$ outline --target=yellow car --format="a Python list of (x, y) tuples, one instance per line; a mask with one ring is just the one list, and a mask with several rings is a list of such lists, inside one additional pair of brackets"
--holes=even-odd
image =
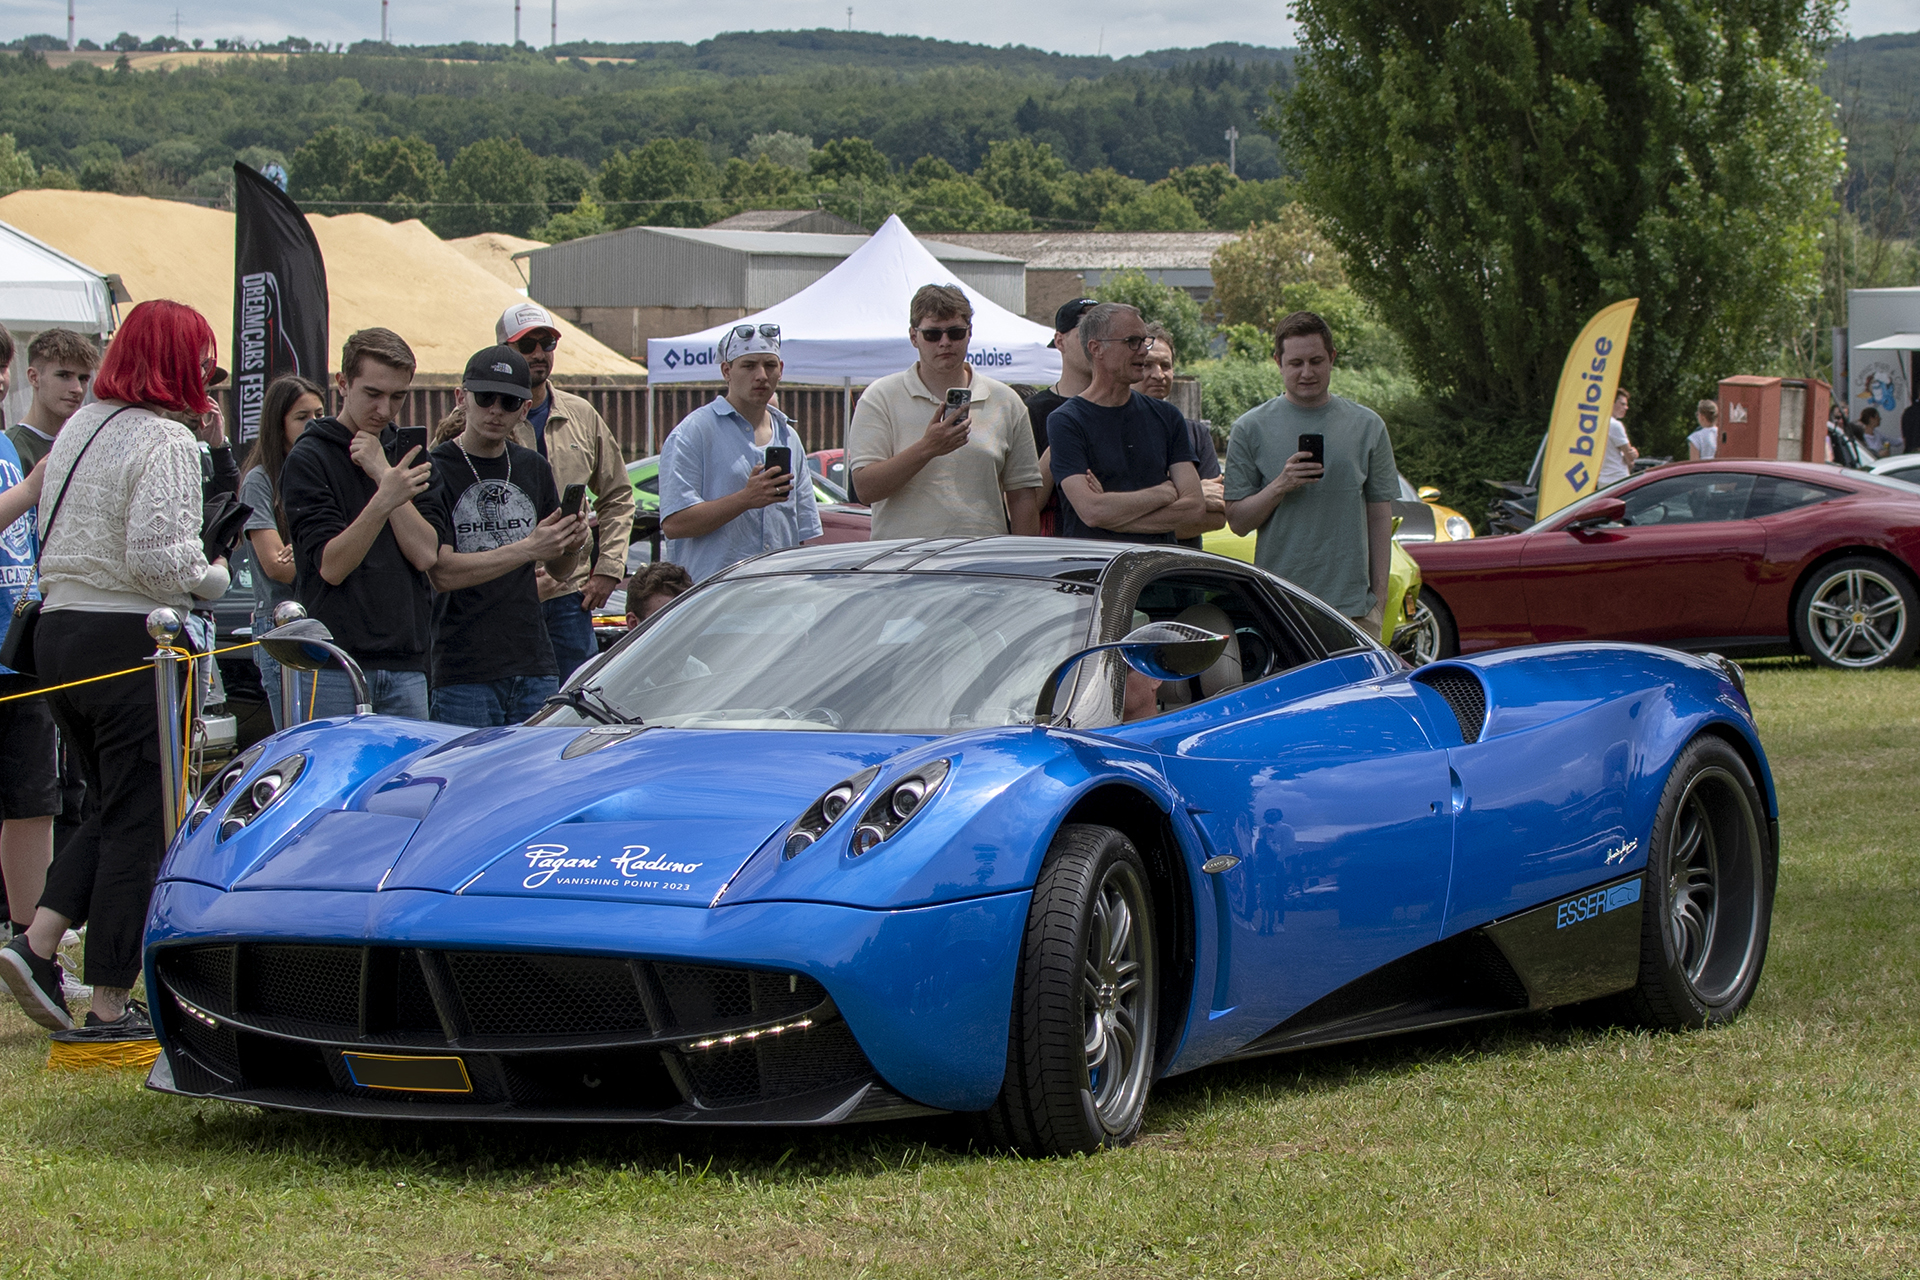
[[(1380, 640), (1416, 667), (1438, 658), (1438, 629), (1432, 614), (1418, 599), (1422, 578), (1418, 564), (1402, 548), (1397, 535), (1391, 543), (1389, 599), (1393, 606), (1385, 610)], [(1203, 546), (1206, 551), (1249, 563), (1253, 563), (1257, 534), (1239, 536), (1224, 528), (1204, 535)], [(1396, 516), (1396, 536), (1401, 522)]]
[(1393, 514), (1402, 521), (1395, 536), (1400, 542), (1442, 542), (1468, 539), (1474, 536), (1471, 522), (1456, 510), (1439, 504), (1440, 490), (1430, 486), (1415, 487), (1401, 474), (1398, 478), (1398, 497), (1392, 504)]

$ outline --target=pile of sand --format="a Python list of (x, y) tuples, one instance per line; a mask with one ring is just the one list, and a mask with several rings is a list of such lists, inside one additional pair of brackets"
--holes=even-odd
[[(325, 259), (328, 278), (332, 359), (353, 330), (378, 325), (397, 331), (414, 348), (421, 375), (458, 376), (474, 351), (493, 343), (493, 323), (505, 308), (525, 299), (523, 293), (414, 220), (395, 224), (364, 214), (309, 216)], [(186, 302), (207, 316), (219, 336), (223, 363), (230, 363), (233, 293), (234, 214), (178, 202), (91, 192), (22, 190), (0, 199), (0, 218), (104, 274), (118, 273), (135, 302), (164, 297)], [(563, 321), (556, 373), (630, 380), (644, 378), (644, 368), (595, 340), (584, 331)]]
[(449, 247), (455, 249), (477, 265), (523, 294), (528, 290), (528, 279), (524, 261), (516, 264), (512, 256), (525, 251), (547, 247), (545, 242), (518, 237), (502, 233), (482, 233), (477, 235), (445, 241)]

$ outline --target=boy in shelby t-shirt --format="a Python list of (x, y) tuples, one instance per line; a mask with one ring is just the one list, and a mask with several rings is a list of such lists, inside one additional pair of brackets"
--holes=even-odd
[(526, 359), (504, 344), (478, 352), (469, 360), (458, 396), (465, 423), (460, 435), (432, 450), (435, 479), (419, 505), (439, 536), (438, 555), (429, 577), (438, 592), (432, 636), (430, 715), (435, 721), (479, 727), (519, 723), (533, 714), (558, 687), (556, 662), (538, 595), (534, 567), (538, 561), (558, 580), (570, 573), (589, 535), (581, 515), (563, 513), (550, 466), (539, 453), (510, 442), (509, 436), (524, 416), (532, 394)]

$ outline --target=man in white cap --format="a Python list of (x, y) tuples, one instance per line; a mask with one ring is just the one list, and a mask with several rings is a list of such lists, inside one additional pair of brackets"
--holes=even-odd
[(809, 477), (803, 441), (773, 401), (783, 369), (777, 324), (739, 324), (724, 333), (717, 344), (722, 376), (728, 385), (723, 395), (689, 414), (666, 436), (661, 453), (660, 487), (664, 558), (685, 568), (696, 583), (747, 557), (788, 548), (822, 534), (811, 483), (794, 483), (796, 476)]
[(526, 358), (532, 382), (533, 399), (525, 418), (513, 430), (514, 442), (535, 450), (548, 461), (559, 493), (572, 484), (584, 484), (591, 495), (597, 520), (598, 551), (593, 557), (581, 556), (578, 567), (562, 582), (541, 576), (544, 615), (562, 683), (575, 668), (598, 652), (591, 618), (624, 576), (635, 505), (619, 441), (590, 403), (553, 385), (554, 352), (562, 335), (548, 310), (531, 301), (509, 306), (496, 323), (496, 338)]

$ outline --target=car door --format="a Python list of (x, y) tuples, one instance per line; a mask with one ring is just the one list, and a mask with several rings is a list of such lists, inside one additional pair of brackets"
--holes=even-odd
[(1740, 633), (1765, 554), (1766, 532), (1755, 520), (1743, 518), (1754, 475), (1735, 471), (1687, 470), (1614, 494), (1627, 504), (1627, 523), (1587, 529), (1558, 528), (1531, 534), (1520, 558), (1531, 631), (1536, 641), (1633, 640), (1659, 643)]
[[(1219, 942), (1215, 972), (1201, 976), (1200, 988), (1212, 991), (1207, 1036), (1227, 1047), (1252, 1039), (1339, 986), (1438, 938), (1453, 855), (1449, 764), (1422, 726), (1418, 701), (1397, 664), (1316, 603), (1251, 580), (1242, 580), (1263, 616), (1263, 638), (1284, 656), (1271, 674), (1124, 729), (1155, 748), (1210, 856), (1238, 859), (1231, 867), (1208, 877), (1200, 910), (1213, 910)], [(1242, 655), (1255, 650), (1241, 627)]]

